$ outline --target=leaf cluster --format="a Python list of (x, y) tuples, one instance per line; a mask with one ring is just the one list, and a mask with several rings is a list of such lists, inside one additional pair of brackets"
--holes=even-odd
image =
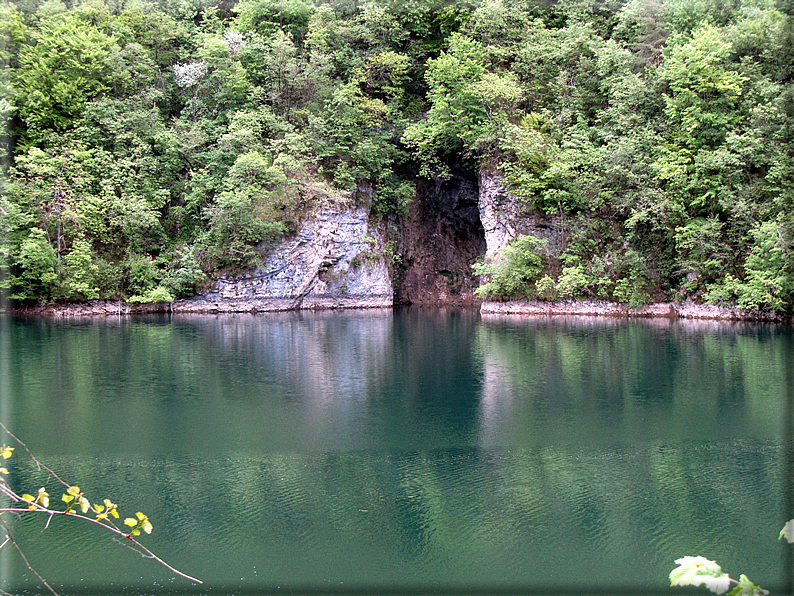
[[(64, 516), (95, 524), (116, 535), (127, 540), (132, 547), (148, 557), (156, 560), (172, 572), (197, 583), (202, 582), (177, 570), (158, 557), (136, 539), (142, 533), (151, 534), (153, 526), (147, 516), (141, 512), (137, 512), (134, 517), (125, 518), (123, 523), (128, 528), (127, 532), (121, 529), (112, 521), (120, 518), (117, 504), (106, 498), (100, 503), (92, 503), (79, 486), (66, 484), (57, 474), (37, 460), (22, 442), (17, 439), (1, 422), (0, 428), (20, 445), (38, 467), (45, 470), (52, 480), (65, 488), (60, 499), (66, 508), (58, 509), (51, 507), (50, 495), (46, 487), (40, 487), (35, 494), (24, 493), (19, 494), (6, 479), (10, 471), (5, 467), (0, 467), (0, 492), (7, 504), (0, 508), (0, 534), (5, 534), (5, 538), (0, 545), (0, 549), (9, 545), (16, 549), (28, 569), (51, 594), (58, 595), (41, 575), (37, 573), (22, 550), (14, 539), (6, 518), (9, 514), (20, 515), (44, 515), (47, 519), (45, 530), (49, 525), (49, 520), (56, 515)], [(4, 461), (11, 458), (15, 449), (3, 443), (0, 455)]]

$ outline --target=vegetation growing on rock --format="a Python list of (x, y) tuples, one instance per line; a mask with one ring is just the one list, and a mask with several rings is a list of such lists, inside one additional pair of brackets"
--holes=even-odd
[[(589, 297), (638, 304), (655, 299), (691, 298), (702, 302), (790, 312), (794, 306), (794, 46), (790, 0), (642, 0), (531, 2), (512, 0), (472, 0), (465, 2), (381, 0), (242, 0), (231, 3), (124, 0), (65, 3), (60, 0), (18, 0), (0, 7), (0, 114), (7, 132), (0, 145), (4, 161), (0, 205), (0, 251), (5, 289), (18, 301), (83, 300), (102, 297), (142, 301), (189, 296), (220, 271), (242, 270), (258, 263), (266, 246), (295, 230), (302, 214), (367, 184), (373, 188), (373, 214), (384, 218), (406, 212), (420, 176), (444, 178), (455, 168), (496, 171), (525, 206), (556, 219), (562, 242), (540, 248), (518, 237), (509, 254), (477, 269), (492, 276), (479, 292), (486, 296)], [(514, 268), (527, 250), (540, 259), (537, 273), (499, 285), (501, 268)]]

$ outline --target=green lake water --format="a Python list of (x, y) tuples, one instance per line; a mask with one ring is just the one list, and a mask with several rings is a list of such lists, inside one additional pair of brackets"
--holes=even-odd
[[(666, 594), (709, 593), (704, 589), (668, 588), (674, 558), (698, 554), (718, 561), (734, 578), (743, 573), (775, 594), (791, 593), (792, 547), (776, 538), (792, 512), (791, 419), (794, 336), (790, 327), (731, 323), (617, 319), (482, 317), (475, 311), (406, 309), (385, 311), (59, 320), (0, 318), (0, 418), (40, 459), (96, 502), (110, 496), (125, 517), (143, 510), (153, 522), (154, 532), (142, 541), (171, 564), (206, 583), (194, 586), (89, 525), (61, 518), (24, 518), (13, 521), (14, 534), (33, 566), (63, 594)], [(13, 550), (0, 549), (0, 588), (19, 595), (42, 591)], [(10, 482), (21, 491), (34, 492), (44, 484), (57, 503), (61, 492), (17, 450), (10, 461)]]

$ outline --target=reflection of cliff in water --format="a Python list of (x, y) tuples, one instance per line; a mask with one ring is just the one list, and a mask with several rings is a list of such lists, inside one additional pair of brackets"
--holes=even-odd
[[(283, 389), (282, 398), (290, 400), (308, 401), (312, 405), (320, 407), (325, 403), (340, 401), (362, 401), (372, 392), (372, 387), (383, 383), (385, 374), (384, 365), (391, 347), (393, 318), (391, 310), (362, 311), (338, 311), (270, 313), (257, 315), (236, 314), (227, 316), (179, 315), (172, 318), (175, 325), (194, 327), (202, 332), (202, 350), (209, 359), (213, 353), (225, 361), (224, 371), (239, 373), (241, 368), (247, 369), (249, 377), (276, 384)], [(240, 399), (256, 398), (256, 394), (246, 393), (235, 398)]]

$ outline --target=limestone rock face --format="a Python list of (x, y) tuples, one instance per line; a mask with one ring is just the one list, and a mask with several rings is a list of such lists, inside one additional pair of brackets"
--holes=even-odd
[(193, 298), (174, 302), (172, 312), (247, 312), (280, 311), (300, 309), (375, 308), (391, 307), (393, 303), (393, 290), (383, 253), (384, 243), (381, 232), (369, 226), (369, 210), (365, 206), (342, 211), (324, 210), (306, 220), (296, 236), (283, 242), (268, 253), (263, 266), (247, 275), (219, 279), (211, 290)]
[(479, 214), (485, 236), (486, 246), (485, 261), (493, 261), (507, 245), (519, 234), (526, 234), (545, 239), (547, 243), (547, 250), (554, 252), (558, 250), (562, 234), (552, 219), (535, 209), (528, 208), (517, 196), (506, 190), (500, 174), (482, 171), (479, 180)]

